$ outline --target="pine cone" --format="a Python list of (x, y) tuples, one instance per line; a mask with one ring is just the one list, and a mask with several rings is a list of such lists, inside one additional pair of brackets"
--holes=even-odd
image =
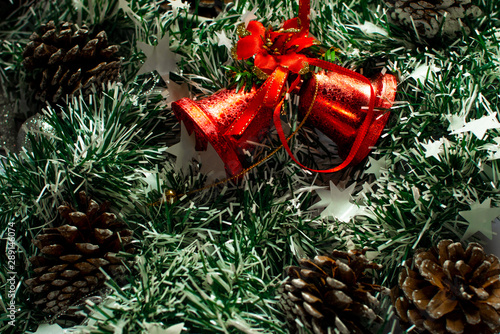
[(113, 81), (118, 77), (120, 68), (120, 61), (115, 55), (120, 46), (115, 45), (108, 46), (107, 34), (103, 31), (99, 32), (95, 37), (89, 40), (89, 32), (87, 27), (80, 28), (72, 23), (63, 23), (58, 30), (52, 20), (48, 23), (41, 26), (40, 34), (33, 33), (23, 53), (24, 59), (23, 63), (26, 69), (34, 72), (31, 78), (31, 85), (36, 93), (35, 97), (43, 102), (47, 101), (55, 103), (67, 95), (73, 95), (78, 93), (80, 88), (84, 95), (89, 95), (92, 83), (99, 89), (102, 83)]
[(486, 255), (481, 245), (474, 243), (470, 243), (465, 251), (460, 243), (454, 243), (450, 240), (441, 240), (436, 248), (429, 250), (419, 250), (412, 259), (407, 260), (402, 268), (399, 279), (399, 287), (403, 294), (396, 289), (393, 290), (394, 305), (403, 325), (408, 326), (413, 325), (426, 333), (451, 333), (456, 334), (465, 333), (492, 334), (500, 332), (500, 261), (495, 255)]
[(65, 220), (66, 224), (56, 227), (43, 229), (33, 242), (36, 247), (40, 249), (42, 255), (30, 257), (30, 261), (34, 268), (34, 276), (25, 282), (34, 294), (34, 304), (39, 305), (45, 313), (51, 316), (65, 312), (68, 307), (83, 298), (90, 297), (92, 293), (103, 287), (106, 279), (100, 268), (118, 283), (124, 280), (126, 270), (122, 258), (117, 256), (118, 251), (133, 253), (134, 249), (132, 244), (133, 232), (126, 228), (125, 224), (117, 221), (114, 214), (107, 212), (108, 204), (98, 205), (94, 200), (87, 198), (84, 192), (79, 192), (79, 198), (83, 212), (78, 211), (67, 203), (59, 206), (58, 211)]
[[(190, 5), (190, 9), (194, 11), (197, 5), (197, 13), (199, 16), (208, 17), (216, 17), (221, 11), (224, 5), (224, 1), (218, 0), (187, 0)], [(195, 3), (198, 2), (197, 4)]]
[[(189, 5), (189, 11), (191, 14), (195, 14), (202, 17), (213, 18), (218, 16), (222, 12), (226, 5), (232, 1), (230, 0), (186, 0)], [(172, 5), (168, 2), (164, 2), (159, 6), (163, 9), (167, 11), (172, 9)]]
[(468, 34), (470, 30), (463, 21), (466, 18), (477, 18), (482, 12), (480, 8), (472, 4), (470, 0), (385, 0), (386, 4), (390, 7), (389, 13), (391, 18), (398, 24), (411, 30), (415, 28), (420, 35), (429, 38), (434, 38), (441, 32), (443, 36), (455, 37), (462, 32), (462, 28)]
[[(374, 321), (380, 322), (381, 319), (370, 306), (378, 306), (378, 301), (371, 293), (375, 291), (386, 291), (387, 289), (373, 284), (373, 280), (365, 273), (365, 269), (374, 269), (381, 270), (381, 266), (370, 261), (364, 256), (366, 249), (362, 251), (351, 251), (347, 252), (335, 251), (329, 256), (316, 256), (313, 261), (306, 259), (300, 260), (300, 267), (294, 266), (287, 268), (288, 277), (283, 284), (281, 304), (286, 314), (288, 323), (291, 328), (292, 332), (333, 333), (368, 333), (367, 327)], [(298, 321), (304, 325), (298, 325)]]

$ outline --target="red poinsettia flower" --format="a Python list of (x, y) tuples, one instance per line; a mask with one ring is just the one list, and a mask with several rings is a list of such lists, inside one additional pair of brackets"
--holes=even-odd
[(298, 28), (297, 20), (293, 19), (285, 22), (283, 28), (275, 32), (270, 29), (265, 29), (263, 25), (257, 21), (250, 21), (246, 29), (250, 34), (241, 38), (238, 42), (236, 52), (239, 59), (247, 59), (255, 55), (254, 65), (265, 73), (270, 74), (279, 66), (286, 68), (295, 73), (299, 73), (303, 68), (307, 66), (307, 57), (299, 52), (315, 44), (315, 39), (307, 36), (309, 32)]

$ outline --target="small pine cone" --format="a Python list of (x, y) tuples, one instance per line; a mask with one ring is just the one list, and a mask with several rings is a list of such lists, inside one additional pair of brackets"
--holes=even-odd
[(459, 334), (463, 333), (492, 334), (500, 332), (500, 263), (498, 258), (492, 254), (486, 255), (482, 246), (476, 243), (470, 243), (465, 251), (460, 243), (454, 243), (450, 240), (441, 240), (437, 247), (429, 250), (419, 250), (412, 259), (407, 260), (402, 268), (399, 278), (399, 288), (393, 289), (393, 303), (404, 327), (413, 325), (425, 333), (440, 334)]
[(189, 5), (190, 3), (190, 8), (193, 12), (196, 7), (197, 7), (197, 13), (199, 16), (208, 17), (216, 17), (221, 11), (223, 7), (224, 3), (224, 1), (218, 0), (188, 0)]
[[(195, 14), (199, 16), (211, 18), (217, 17), (221, 13), (225, 6), (231, 2), (231, 0), (186, 0), (189, 5), (189, 11), (191, 14)], [(160, 5), (160, 7), (165, 10), (172, 10), (172, 4), (165, 2)]]
[(460, 34), (463, 28), (467, 34), (470, 33), (470, 28), (463, 22), (465, 18), (477, 18), (482, 12), (480, 8), (472, 4), (470, 0), (385, 0), (386, 4), (390, 7), (389, 13), (392, 20), (403, 27), (412, 30), (415, 28), (420, 35), (430, 39), (436, 37), (440, 32), (444, 36), (448, 36), (453, 38)]
[(120, 67), (120, 61), (115, 55), (120, 47), (116, 45), (108, 45), (107, 35), (103, 30), (89, 40), (89, 31), (87, 27), (80, 28), (72, 23), (63, 23), (58, 29), (51, 20), (49, 23), (42, 25), (39, 33), (33, 33), (23, 53), (24, 59), (23, 64), (28, 71), (33, 72), (29, 77), (32, 88), (36, 92), (35, 97), (41, 101), (57, 102), (64, 99), (68, 95), (72, 96), (82, 91), (84, 95), (90, 94), (92, 83), (99, 89), (102, 83), (116, 80), (119, 75)]
[(372, 293), (376, 291), (387, 292), (385, 288), (373, 284), (373, 279), (366, 274), (366, 269), (372, 269), (381, 270), (381, 266), (370, 261), (365, 257), (366, 249), (359, 251), (351, 251), (347, 252), (335, 251), (329, 256), (316, 256), (314, 260), (304, 259), (300, 260), (300, 267), (294, 266), (287, 268), (288, 277), (283, 284), (281, 294), (281, 305), (286, 314), (287, 320), (292, 332), (321, 334), (325, 333), (368, 333), (368, 326), (375, 321), (380, 323), (381, 319), (372, 308), (378, 306), (379, 302)]
[(87, 197), (84, 192), (79, 192), (79, 198), (82, 211), (78, 211), (66, 202), (57, 209), (65, 221), (65, 224), (55, 227), (43, 229), (33, 241), (34, 245), (41, 250), (41, 254), (30, 258), (33, 268), (32, 278), (28, 279), (26, 283), (34, 294), (34, 304), (39, 306), (48, 316), (54, 316), (63, 313), (76, 302), (89, 297), (103, 287), (107, 277), (99, 270), (102, 269), (118, 283), (123, 283), (126, 271), (123, 258), (116, 255), (121, 251), (133, 253), (133, 232), (127, 228), (125, 224), (116, 220), (116, 216), (112, 213), (107, 212), (108, 204), (99, 205), (93, 200)]

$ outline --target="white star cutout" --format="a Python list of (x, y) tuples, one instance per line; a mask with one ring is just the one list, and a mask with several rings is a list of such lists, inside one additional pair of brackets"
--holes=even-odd
[(50, 324), (44, 323), (46, 324), (40, 324), (37, 329), (36, 332), (31, 332), (34, 334), (63, 334), (66, 332), (57, 324)]
[(416, 81), (420, 81), (421, 83), (425, 83), (425, 82), (428, 78), (431, 72), (432, 73), (436, 73), (440, 72), (440, 68), (432, 64), (428, 65), (426, 64), (422, 64), (418, 66), (414, 69), (414, 70), (409, 76), (409, 78), (413, 78)]
[(256, 8), (255, 8), (250, 11), (244, 11), (246, 12), (242, 15), (240, 20), (244, 22), (245, 23), (245, 27), (247, 27), (249, 22), (253, 20), (257, 19), (257, 17), (255, 14), (257, 10)]
[(479, 139), (483, 139), (484, 136), (487, 130), (491, 129), (500, 128), (500, 123), (499, 123), (495, 112), (491, 115), (486, 115), (480, 118), (467, 123), (461, 128), (455, 130), (450, 133), (452, 134), (456, 134), (464, 132), (471, 132)]
[(199, 152), (199, 160), (198, 160), (201, 164), (200, 173), (207, 175), (206, 183), (211, 183), (217, 180), (224, 180), (227, 176), (224, 163), (216, 151), (210, 143), (208, 143), (206, 151)]
[(357, 184), (353, 184), (348, 188), (342, 191), (330, 181), (330, 190), (322, 189), (315, 190), (321, 199), (319, 202), (311, 206), (311, 209), (326, 207), (321, 213), (321, 217), (325, 218), (329, 217), (333, 217), (343, 222), (347, 222), (354, 216), (360, 212), (360, 208), (355, 203), (351, 203), (352, 197), (351, 195), (356, 185)]
[(140, 23), (140, 17), (129, 7), (129, 3), (125, 0), (119, 0), (118, 3), (118, 8), (122, 9), (125, 14), (135, 23), (136, 27), (137, 27), (142, 30), (142, 27)]
[(384, 36), (388, 36), (388, 34), (386, 30), (368, 21), (366, 21), (362, 24), (354, 25), (347, 25), (349, 26), (360, 29), (363, 33), (368, 34), (380, 34)]
[(496, 143), (494, 144), (492, 143), (481, 146), (481, 149), (486, 150), (487, 150), (489, 155), (488, 160), (495, 160), (500, 159), (500, 137), (496, 137), (492, 140)]
[(373, 174), (378, 178), (379, 178), (383, 170), (387, 170), (387, 161), (385, 157), (380, 158), (379, 160), (375, 160), (374, 158), (370, 157), (369, 158), (370, 167), (364, 172), (367, 174)]
[(168, 1), (172, 8), (174, 15), (178, 15), (176, 14), (179, 12), (179, 8), (181, 10), (186, 9), (187, 11), (190, 7), (189, 3), (187, 2), (182, 2), (182, 0), (170, 0)]
[(162, 101), (162, 106), (169, 108), (171, 108), (171, 103), (179, 100), (186, 97), (190, 97), (189, 90), (187, 83), (183, 83), (180, 85), (172, 81), (168, 81), (170, 82), (167, 82), (167, 89), (163, 89), (162, 95), (165, 99), (166, 100)]
[(465, 125), (465, 117), (462, 115), (447, 115), (446, 117), (450, 123), (449, 128), (448, 126), (448, 131), (454, 131), (461, 128)]
[(362, 184), (362, 189), (358, 195), (359, 196), (364, 194), (364, 195), (373, 193), (375, 191), (372, 188), (373, 183), (371, 184), (366, 182)]
[(194, 131), (190, 136), (184, 124), (181, 121), (181, 137), (180, 142), (166, 149), (166, 152), (175, 156), (176, 158), (175, 169), (179, 171), (188, 171), (193, 159), (197, 158), (197, 153), (195, 149), (196, 143), (195, 135)]
[(430, 140), (429, 139), (427, 143), (421, 143), (426, 152), (425, 153), (425, 158), (433, 157), (437, 159), (439, 161), (441, 161), (439, 154), (443, 152), (443, 144), (444, 142), (442, 137), (441, 139), (437, 141), (432, 141)]
[(144, 323), (144, 326), (148, 334), (180, 334), (182, 331), (184, 327), (184, 323), (181, 323), (165, 328), (163, 323)]
[(163, 38), (159, 40), (157, 46), (152, 46), (143, 42), (137, 42), (137, 46), (143, 51), (147, 58), (145, 62), (139, 70), (137, 74), (138, 75), (156, 70), (166, 83), (169, 81), (169, 72), (177, 72), (177, 55), (170, 50), (169, 34), (167, 33)]
[(215, 33), (218, 39), (218, 45), (221, 46), (221, 45), (226, 46), (226, 48), (230, 51), (232, 47), (232, 42), (227, 36), (224, 30)]
[(463, 217), (469, 222), (469, 226), (466, 231), (462, 239), (466, 239), (472, 236), (477, 232), (481, 232), (485, 236), (491, 240), (493, 236), (492, 227), (492, 221), (500, 215), (500, 207), (491, 207), (491, 198), (484, 200), (481, 204), (477, 201), (470, 206), (472, 210), (466, 211), (460, 211), (459, 214)]

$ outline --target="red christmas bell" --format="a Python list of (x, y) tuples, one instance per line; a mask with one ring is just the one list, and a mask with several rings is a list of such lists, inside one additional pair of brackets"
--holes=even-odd
[[(302, 86), (300, 93), (299, 113), (303, 118), (315, 100), (306, 122), (311, 126), (318, 129), (337, 144), (339, 154), (344, 160), (349, 153), (358, 134), (358, 130), (365, 119), (367, 113), (371, 92), (369, 84), (351, 75), (339, 72), (328, 72), (319, 72)], [(396, 96), (397, 81), (395, 76), (390, 74), (380, 74), (370, 79), (376, 96), (374, 115), (373, 119), (364, 138), (351, 163), (353, 165), (362, 161), (368, 154), (378, 139), (389, 117), (389, 109), (392, 105)], [(316, 87), (316, 81), (318, 86), (315, 97)]]
[(172, 103), (172, 109), (178, 120), (183, 121), (189, 133), (196, 132), (196, 150), (207, 150), (207, 142), (212, 145), (221, 158), (225, 165), (227, 173), (232, 176), (242, 172), (245, 156), (243, 152), (252, 146), (249, 141), (260, 141), (262, 135), (269, 130), (272, 118), (272, 110), (263, 106), (253, 112), (253, 116), (238, 135), (229, 135), (225, 134), (232, 128), (235, 121), (239, 119), (251, 99), (255, 97), (257, 91), (254, 87), (251, 91), (241, 91), (223, 89), (211, 96), (195, 101), (185, 98)]

